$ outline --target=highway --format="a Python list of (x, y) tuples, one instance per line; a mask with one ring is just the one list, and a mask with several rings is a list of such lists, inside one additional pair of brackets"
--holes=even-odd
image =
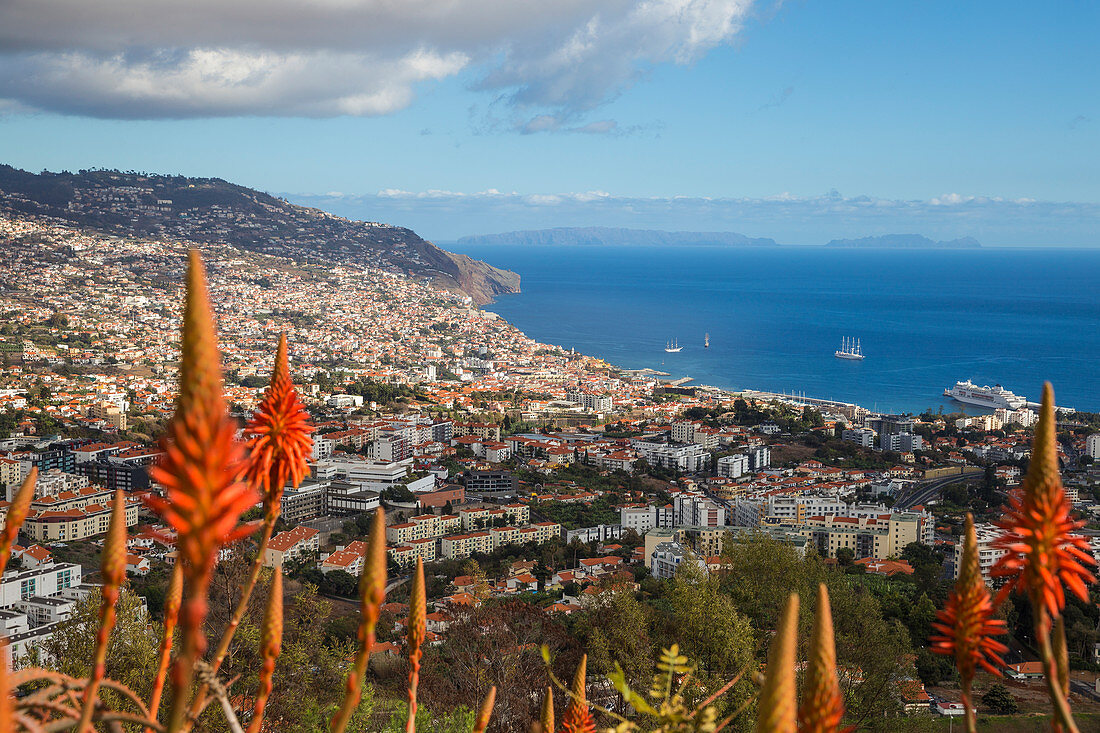
[(894, 507), (898, 509), (910, 509), (917, 505), (923, 505), (933, 498), (937, 497), (940, 491), (945, 487), (953, 483), (979, 481), (985, 476), (981, 473), (972, 474), (956, 474), (926, 481), (919, 482), (909, 491), (899, 495), (896, 500)]

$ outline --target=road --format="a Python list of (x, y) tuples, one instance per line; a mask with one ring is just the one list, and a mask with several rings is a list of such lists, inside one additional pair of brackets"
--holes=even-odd
[(982, 480), (985, 476), (979, 472), (975, 474), (958, 474), (920, 482), (911, 490), (898, 496), (894, 506), (899, 509), (909, 509), (917, 505), (924, 504), (938, 495), (943, 488), (954, 483)]

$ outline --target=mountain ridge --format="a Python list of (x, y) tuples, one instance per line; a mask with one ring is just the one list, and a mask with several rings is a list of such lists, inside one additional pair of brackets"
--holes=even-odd
[(230, 244), (245, 250), (307, 261), (357, 264), (429, 279), (441, 286), (462, 291), (479, 305), (489, 302), (498, 294), (519, 292), (520, 279), (517, 274), (459, 254), (447, 252), (404, 227), (346, 219), (217, 178), (202, 178), (105, 170), (93, 170), (32, 173), (0, 163), (0, 212), (45, 217), (110, 233), (172, 238), (196, 242)]

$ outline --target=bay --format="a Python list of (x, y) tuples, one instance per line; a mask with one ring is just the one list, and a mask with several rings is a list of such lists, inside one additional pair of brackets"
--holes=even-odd
[[(1062, 249), (897, 250), (806, 247), (746, 248), (691, 246), (448, 246), (453, 249), (521, 274), (523, 293), (501, 297), (488, 307), (537, 340), (573, 348), (625, 368), (651, 368), (728, 389), (762, 389), (852, 402), (883, 411), (960, 410), (960, 406), (941, 394), (958, 380), (970, 379), (979, 384), (998, 384), (1035, 401), (1045, 379), (1054, 382), (1058, 404), (1100, 412), (1100, 250)], [(835, 359), (842, 337), (859, 338), (866, 357), (862, 362)], [(684, 350), (666, 354), (665, 344), (675, 338)], [(710, 348), (702, 346), (709, 332)]]

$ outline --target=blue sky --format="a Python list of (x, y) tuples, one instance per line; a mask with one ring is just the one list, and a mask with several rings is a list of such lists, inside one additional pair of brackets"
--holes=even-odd
[[(901, 229), (946, 238), (973, 234), (989, 244), (1100, 245), (1100, 5), (1096, 3), (791, 1), (777, 5), (746, 0), (559, 0), (559, 4), (460, 0), (461, 19), (434, 14), (431, 0), (408, 0), (405, 16), (383, 2), (194, 0), (185, 18), (164, 17), (167, 0), (115, 0), (73, 17), (82, 0), (12, 0), (0, 9), (0, 161), (33, 170), (108, 167), (219, 177), (315, 203), (347, 215), (394, 221), (439, 239), (518, 228), (598, 224), (676, 229), (729, 229), (801, 244)], [(271, 17), (260, 29), (248, 13), (264, 11)]]

